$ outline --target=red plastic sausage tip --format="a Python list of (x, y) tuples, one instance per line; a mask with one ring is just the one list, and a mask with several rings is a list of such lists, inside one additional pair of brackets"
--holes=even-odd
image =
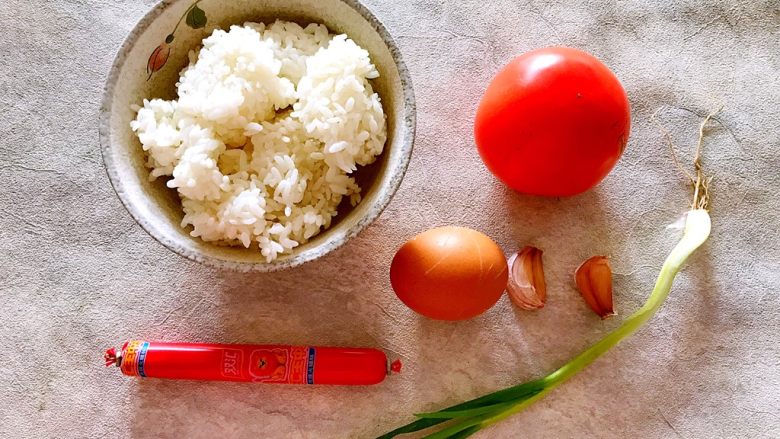
[(390, 370), (395, 373), (400, 373), (402, 366), (402, 362), (398, 359), (397, 359), (390, 364)]
[(105, 364), (106, 368), (116, 363), (117, 359), (116, 352), (114, 348), (111, 348), (107, 349), (104, 355)]

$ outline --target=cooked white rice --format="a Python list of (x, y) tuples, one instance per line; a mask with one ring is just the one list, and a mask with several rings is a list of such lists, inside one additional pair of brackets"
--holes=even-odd
[(353, 205), (360, 201), (360, 189), (351, 174), (360, 166), (372, 163), (382, 152), (386, 137), (385, 117), (378, 97), (368, 80), (379, 76), (367, 52), (344, 35), (331, 35), (323, 24), (310, 24), (304, 28), (292, 22), (277, 21), (269, 26), (259, 23), (232, 26), (228, 32), (217, 30), (203, 41), (203, 48), (190, 54), (190, 65), (182, 71), (178, 85), (178, 100), (145, 99), (131, 125), (146, 152), (150, 178), (170, 177), (167, 186), (178, 190), (184, 212), (182, 227), (192, 226), (191, 235), (209, 241), (249, 247), (254, 243), (269, 262), (308, 240), (329, 226), (343, 197), (348, 197)]

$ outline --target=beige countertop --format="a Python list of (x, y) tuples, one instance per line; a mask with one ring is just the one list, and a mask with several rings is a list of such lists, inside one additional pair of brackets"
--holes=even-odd
[[(154, 1), (2, 0), (0, 8), (0, 232), (0, 378), (0, 437), (265, 437), (316, 438), (371, 437), (411, 420), (411, 413), (436, 409), (550, 372), (611, 329), (645, 300), (662, 260), (677, 238), (664, 227), (685, 211), (689, 193), (650, 117), (656, 109), (684, 154), (690, 154), (701, 115), (725, 104), (706, 141), (705, 164), (713, 172), (713, 236), (679, 276), (668, 302), (646, 328), (528, 410), (474, 437), (585, 438), (780, 438), (780, 250), (779, 204), (780, 8), (775, 0), (751, 1), (456, 1), (366, 1), (397, 39), (412, 75), (418, 103), (418, 134), (409, 171), (396, 197), (377, 222), (346, 246), (320, 260), (286, 272), (271, 274), (233, 274), (203, 267), (170, 253), (135, 224), (110, 188), (99, 153), (97, 123), (103, 83), (120, 42)], [(574, 46), (594, 53), (616, 72), (628, 92), (633, 108), (633, 129), (626, 153), (611, 175), (593, 191), (572, 199), (543, 199), (510, 193), (485, 170), (474, 148), (471, 132), (475, 107), (491, 76), (511, 57), (533, 48), (555, 44)], [(422, 230), (451, 223), (487, 232), (509, 253), (528, 243), (545, 249), (549, 304), (539, 312), (516, 311), (505, 297), (481, 318), (453, 324), (421, 319), (399, 302), (389, 286), (388, 265), (399, 244)], [(405, 361), (404, 372), (377, 386), (362, 388), (297, 387), (134, 380), (102, 367), (102, 350), (129, 338), (195, 341), (376, 346)], [(586, 306), (573, 287), (571, 269), (593, 253), (613, 256), (617, 318), (602, 322)]]

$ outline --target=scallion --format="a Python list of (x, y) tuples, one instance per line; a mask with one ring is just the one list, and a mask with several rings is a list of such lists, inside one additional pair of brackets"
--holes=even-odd
[(705, 125), (719, 110), (708, 115), (701, 124), (694, 162), (695, 175), (686, 174), (693, 184), (693, 202), (686, 216), (682, 237), (666, 259), (661, 269), (652, 292), (644, 305), (624, 321), (622, 325), (563, 366), (545, 377), (501, 390), (436, 412), (416, 414), (419, 419), (380, 436), (379, 439), (389, 439), (401, 434), (419, 431), (449, 422), (446, 428), (424, 437), (431, 439), (465, 438), (482, 429), (521, 411), (573, 376), (621, 341), (635, 332), (654, 316), (670, 293), (675, 277), (687, 260), (709, 237), (711, 224), (708, 208), (709, 196), (707, 191), (710, 180), (702, 171), (701, 154)]

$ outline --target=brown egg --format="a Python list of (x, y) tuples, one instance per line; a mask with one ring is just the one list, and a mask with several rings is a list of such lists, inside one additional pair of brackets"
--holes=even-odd
[(485, 234), (467, 228), (448, 226), (425, 231), (404, 244), (395, 255), (390, 268), (391, 283), (399, 299), (416, 312), (430, 318), (444, 320), (460, 320), (475, 317), (493, 306), (501, 296), (507, 285), (508, 268), (505, 256), (499, 246)]

